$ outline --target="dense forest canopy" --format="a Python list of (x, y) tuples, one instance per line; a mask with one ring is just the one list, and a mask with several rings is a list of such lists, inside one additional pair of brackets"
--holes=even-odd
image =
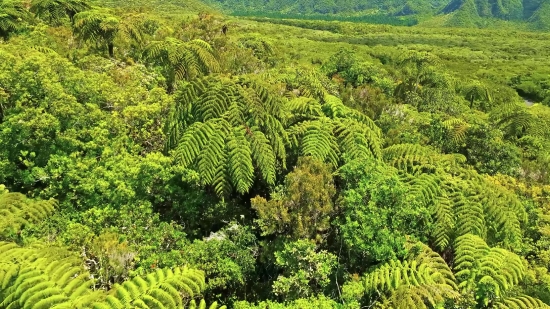
[[(263, 6), (251, 0), (233, 8), (262, 12), (310, 14), (308, 18), (290, 19), (228, 16), (199, 1), (0, 0), (0, 308), (235, 308), (239, 309), (388, 308), (472, 309), (495, 308), (550, 308), (550, 32), (476, 28), (485, 22), (523, 24), (548, 26), (547, 1), (475, 1), (383, 3), (267, 1)], [(312, 19), (312, 14), (369, 13), (375, 8), (387, 16), (423, 16), (419, 25), (411, 27)]]
[(223, 10), (236, 15), (290, 18), (323, 19), (357, 21), (364, 21), (372, 23), (403, 25), (413, 25), (418, 23), (422, 25), (460, 27), (505, 27), (509, 28), (518, 27), (534, 30), (550, 31), (550, 1), (546, 0), (405, 0), (376, 0), (372, 1), (356, 0), (215, 0), (205, 0), (210, 4)]

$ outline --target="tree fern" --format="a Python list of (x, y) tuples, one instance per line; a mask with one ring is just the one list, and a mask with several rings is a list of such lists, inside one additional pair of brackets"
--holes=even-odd
[(121, 284), (117, 284), (108, 294), (104, 301), (98, 302), (93, 305), (93, 308), (99, 309), (124, 308), (132, 307), (143, 308), (182, 308), (185, 300), (191, 299), (200, 293), (204, 288), (204, 274), (200, 271), (184, 268), (176, 268), (174, 269), (160, 269), (144, 278), (136, 277)]
[(114, 57), (114, 44), (116, 38), (128, 39), (138, 43), (143, 41), (143, 16), (128, 15), (121, 17), (115, 16), (104, 10), (95, 9), (95, 10), (84, 11), (79, 13), (74, 16), (74, 23), (73, 28), (74, 32), (80, 40), (106, 46), (110, 57)]
[(416, 244), (411, 250), (407, 259), (403, 262), (394, 260), (380, 266), (372, 272), (365, 275), (363, 282), (365, 293), (372, 296), (380, 294), (382, 298), (381, 302), (381, 307), (392, 308), (436, 308), (443, 303), (446, 299), (458, 297), (457, 287), (455, 281), (454, 275), (443, 259), (436, 253), (423, 244)]
[(351, 159), (366, 157), (380, 158), (382, 154), (381, 147), (381, 131), (370, 118), (344, 105), (341, 100), (334, 96), (325, 93), (323, 101), (319, 102), (311, 98), (299, 98), (289, 101), (287, 107), (291, 115), (288, 131), (292, 146), (299, 149), (300, 154), (314, 157), (337, 166), (339, 154), (344, 153)]
[(91, 289), (93, 282), (87, 272), (82, 266), (82, 262), (78, 255), (73, 254), (61, 248), (49, 247), (45, 245), (37, 244), (23, 248), (11, 243), (0, 243), (0, 295), (2, 300), (0, 307), (5, 308), (60, 308), (69, 304), (76, 309), (76, 303), (80, 306), (90, 305), (93, 299), (98, 297), (100, 293), (94, 293)]
[(198, 76), (205, 75), (211, 72), (220, 72), (220, 65), (214, 56), (212, 47), (204, 41), (198, 39), (187, 42), (183, 42), (177, 39), (171, 38), (167, 38), (163, 41), (156, 41), (149, 44), (144, 51), (143, 55), (146, 62), (161, 66), (164, 70), (169, 92), (172, 92), (174, 84), (177, 80), (189, 80)]
[(506, 104), (495, 109), (491, 113), (491, 118), (495, 124), (505, 132), (509, 137), (520, 138), (527, 135), (550, 138), (550, 109), (544, 106), (538, 105), (539, 104), (527, 108), (523, 103), (514, 103)]
[(284, 128), (285, 117), (282, 102), (263, 87), (256, 83), (245, 79), (229, 79), (207, 78), (194, 81), (185, 85), (177, 94), (177, 103), (167, 126), (169, 137), (167, 148), (172, 150), (181, 166), (197, 168), (204, 184), (213, 185), (219, 195), (229, 192), (233, 188), (241, 193), (248, 192), (255, 179), (256, 170), (268, 184), (274, 184), (276, 164), (280, 162), (284, 167), (286, 155), (287, 134)]
[(466, 234), (457, 238), (455, 248), (455, 274), (459, 283), (459, 287), (463, 293), (473, 293), (480, 304), (497, 308), (548, 308), (540, 300), (527, 296), (520, 295), (508, 296), (507, 292), (509, 291), (522, 280), (526, 272), (525, 267), (520, 257), (515, 254), (500, 248), (490, 248), (480, 237), (470, 234)]
[(492, 97), (489, 88), (485, 85), (479, 81), (475, 80), (466, 86), (463, 90), (464, 95), (466, 100), (470, 101), (470, 108), (473, 108), (476, 101), (483, 101), (489, 104), (492, 100)]
[(19, 193), (10, 193), (0, 184), (0, 232), (4, 233), (14, 233), (19, 231), (24, 226), (33, 223), (37, 223), (44, 219), (48, 216), (53, 213), (57, 203), (53, 200), (43, 201), (32, 200), (28, 199), (23, 195)]
[(525, 274), (525, 269), (521, 260), (518, 256), (506, 250), (498, 248), (490, 248), (480, 237), (470, 234), (466, 234), (457, 238), (455, 249), (455, 264), (456, 276), (460, 283), (459, 286), (461, 289), (470, 290), (476, 285), (481, 284), (490, 286), (497, 297), (505, 292), (514, 285), (518, 284)]
[(34, 13), (38, 17), (51, 23), (55, 24), (59, 24), (63, 18), (68, 17), (71, 22), (76, 14), (85, 10), (90, 9), (90, 5), (86, 1), (82, 0), (33, 0), (31, 3), (30, 11)]
[(219, 306), (217, 302), (213, 302), (209, 307), (207, 307), (206, 302), (203, 300), (200, 301), (199, 305), (197, 305), (195, 300), (192, 300), (189, 304), (188, 309), (207, 309), (205, 308), (212, 309), (226, 309), (226, 306)]
[(456, 237), (468, 233), (477, 235), (494, 243), (498, 243), (513, 248), (521, 239), (521, 223), (526, 221), (526, 215), (524, 207), (515, 194), (498, 184), (492, 182), (487, 178), (480, 175), (474, 170), (463, 165), (466, 158), (460, 155), (443, 155), (430, 148), (418, 145), (401, 144), (391, 146), (383, 150), (383, 156), (386, 161), (400, 170), (402, 179), (410, 185), (412, 193), (420, 197), (424, 204), (433, 210), (434, 228), (432, 236), (435, 246), (442, 251), (448, 248)]
[(24, 7), (22, 2), (18, 1), (10, 0), (0, 0), (0, 38), (7, 40), (10, 34), (21, 29), (23, 26), (24, 21), (27, 17), (27, 12)]
[[(525, 295), (518, 295), (511, 291), (522, 280), (525, 274), (525, 270), (522, 260), (515, 254), (500, 248), (491, 248), (480, 237), (470, 234), (459, 236), (455, 243), (454, 274), (441, 256), (425, 245), (420, 243), (409, 247), (409, 252), (404, 261), (393, 260), (380, 266), (364, 276), (363, 287), (371, 306), (378, 308), (442, 308), (443, 303), (447, 300), (470, 294), (477, 303), (477, 308), (549, 308), (541, 300)], [(363, 296), (355, 294), (355, 298)]]
[(468, 124), (463, 120), (458, 118), (452, 118), (443, 122), (443, 127), (447, 130), (447, 134), (448, 138), (456, 144), (460, 144), (465, 140), (466, 136), (467, 129), (469, 128)]
[(547, 304), (544, 303), (540, 300), (529, 296), (520, 296), (518, 297), (510, 297), (503, 300), (498, 301), (494, 303), (493, 307), (499, 309), (546, 309), (550, 308)]
[[(8, 308), (12, 309), (23, 308), (52, 308), (56, 309), (75, 308), (95, 308), (99, 309), (108, 308), (182, 308), (190, 301), (189, 308), (196, 308), (195, 298), (205, 289), (204, 272), (187, 268), (159, 269), (143, 278), (138, 276), (121, 284), (117, 284), (109, 291), (93, 290), (94, 283), (89, 273), (84, 269), (80, 257), (62, 248), (52, 247), (42, 244), (34, 244), (28, 247), (20, 247), (14, 243), (0, 242), (0, 308)], [(205, 308), (206, 304), (202, 299), (198, 308)], [(209, 308), (218, 309), (217, 303), (213, 303)]]

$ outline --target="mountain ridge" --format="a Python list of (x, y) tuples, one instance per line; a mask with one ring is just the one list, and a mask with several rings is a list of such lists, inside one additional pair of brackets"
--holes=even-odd
[[(481, 28), (492, 22), (497, 23), (501, 21), (521, 23), (527, 24), (528, 30), (550, 31), (550, 0), (412, 0), (377, 0), (366, 2), (362, 0), (322, 0), (318, 1), (310, 0), (293, 1), (289, 0), (205, 0), (205, 3), (230, 14), (243, 15), (281, 14), (294, 17), (299, 16), (323, 15), (329, 18), (386, 16), (389, 20), (393, 18), (415, 18), (420, 21), (428, 21), (439, 18), (443, 21), (441, 26), (464, 27), (476, 27)], [(380, 23), (384, 23), (382, 18)]]

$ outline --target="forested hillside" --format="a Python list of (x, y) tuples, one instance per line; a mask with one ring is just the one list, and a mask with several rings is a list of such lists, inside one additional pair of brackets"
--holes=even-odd
[[(378, 308), (483, 309), (550, 308), (550, 33), (439, 27), (406, 27), (330, 21), (229, 17), (199, 2), (160, 1), (0, 0), (0, 309), (78, 308), (343, 309)], [(544, 24), (544, 3), (531, 20)]]
[(546, 0), (414, 0), (377, 0), (373, 1), (353, 0), (291, 0), (206, 0), (209, 4), (236, 15), (263, 17), (319, 19), (325, 19), (355, 21), (396, 25), (433, 24), (440, 26), (494, 28), (511, 27), (506, 22), (510, 21), (517, 27), (523, 27), (533, 30), (550, 31), (550, 1)]

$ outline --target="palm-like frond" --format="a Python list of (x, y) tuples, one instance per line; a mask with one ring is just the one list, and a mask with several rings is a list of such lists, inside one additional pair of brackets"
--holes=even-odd
[(511, 103), (499, 107), (492, 111), (491, 116), (492, 119), (498, 127), (502, 129), (508, 136), (513, 137), (520, 138), (527, 135), (535, 136), (539, 137), (550, 138), (550, 110), (547, 106), (537, 105), (527, 107), (523, 104), (515, 103)]
[(30, 11), (34, 13), (38, 17), (51, 23), (55, 24), (59, 24), (63, 19), (63, 18), (68, 17), (72, 22), (74, 15), (80, 12), (87, 10), (91, 8), (87, 1), (83, 0), (33, 0), (31, 3)]
[(189, 300), (201, 293), (205, 286), (203, 272), (186, 268), (176, 268), (174, 269), (159, 269), (155, 272), (148, 275), (144, 278), (138, 276), (133, 279), (117, 285), (109, 292), (105, 300), (96, 303), (92, 306), (97, 309), (110, 308), (126, 308), (130, 307), (145, 308), (182, 308), (184, 304), (184, 300)]
[(439, 255), (423, 244), (418, 244), (411, 248), (411, 253), (405, 261), (393, 260), (379, 267), (375, 270), (365, 275), (363, 283), (366, 295), (372, 295), (381, 294), (383, 306), (394, 308), (435, 308), (443, 303), (446, 299), (459, 297), (454, 275), (443, 259)]
[(276, 161), (283, 163), (286, 156), (287, 133), (284, 129), (284, 116), (281, 102), (263, 87), (256, 83), (246, 80), (221, 80), (217, 78), (205, 78), (189, 83), (177, 93), (177, 103), (167, 128), (169, 135), (168, 149), (174, 149), (176, 158), (185, 167), (195, 167), (200, 172), (203, 183), (214, 186), (218, 194), (223, 195), (233, 188), (242, 193), (247, 192), (254, 182), (256, 169), (268, 184), (274, 184)]
[(22, 3), (22, 2), (10, 0), (0, 0), (0, 37), (6, 39), (8, 38), (10, 34), (23, 28), (25, 19), (27, 19), (28, 15)]
[(74, 17), (73, 31), (80, 40), (108, 46), (110, 56), (113, 57), (114, 40), (118, 37), (127, 40), (131, 40), (138, 43), (143, 42), (143, 15), (139, 14), (130, 14), (120, 17), (111, 14), (105, 10), (95, 9), (78, 13)]
[(167, 71), (166, 77), (170, 87), (178, 80), (189, 80), (193, 78), (211, 73), (221, 71), (220, 66), (216, 58), (214, 57), (212, 47), (207, 43), (199, 39), (193, 40), (189, 42), (185, 42), (172, 38), (167, 38), (163, 41), (156, 41), (149, 44), (145, 49), (143, 54), (145, 61), (162, 67)]
[(1, 302), (0, 307), (5, 308), (56, 308), (65, 304), (74, 304), (77, 298), (80, 305), (91, 305), (92, 296), (97, 298), (99, 294), (91, 291), (93, 283), (88, 273), (82, 266), (82, 261), (78, 256), (63, 249), (39, 244), (35, 244), (30, 247), (20, 247), (12, 243), (0, 242), (0, 296)]
[(14, 233), (19, 231), (21, 227), (33, 223), (37, 223), (44, 219), (51, 214), (52, 214), (57, 204), (54, 200), (42, 201), (37, 201), (28, 199), (23, 195), (19, 193), (9, 193), (0, 186), (0, 232), (10, 232)]
[(492, 240), (500, 243), (511, 248), (520, 241), (522, 232), (520, 226), (526, 219), (525, 209), (515, 194), (498, 184), (492, 182), (471, 169), (463, 166), (464, 160), (462, 156), (439, 154), (430, 148), (418, 145), (408, 144), (392, 145), (382, 151), (385, 161), (399, 169), (402, 178), (411, 188), (411, 192), (419, 196), (426, 206), (432, 209), (435, 228), (432, 236), (438, 249), (445, 251), (457, 236), (470, 233), (487, 239), (489, 232)]
[[(457, 238), (455, 249), (455, 265), (456, 277), (459, 282), (459, 288), (463, 291), (468, 291), (481, 290), (486, 294), (481, 297), (487, 301), (493, 297), (500, 298), (506, 295), (505, 293), (520, 282), (525, 274), (525, 268), (520, 257), (506, 250), (499, 248), (491, 248), (479, 237), (471, 234), (467, 234)], [(503, 301), (503, 304), (510, 304), (515, 301), (511, 300), (507, 303)]]
[(381, 131), (370, 118), (344, 105), (341, 100), (334, 96), (326, 94), (322, 103), (312, 98), (298, 98), (290, 101), (287, 105), (290, 115), (290, 126), (288, 130), (292, 146), (297, 147), (302, 155), (311, 156), (336, 166), (338, 165), (339, 154), (344, 153), (351, 159), (366, 157), (380, 158), (382, 154), (381, 147)]

